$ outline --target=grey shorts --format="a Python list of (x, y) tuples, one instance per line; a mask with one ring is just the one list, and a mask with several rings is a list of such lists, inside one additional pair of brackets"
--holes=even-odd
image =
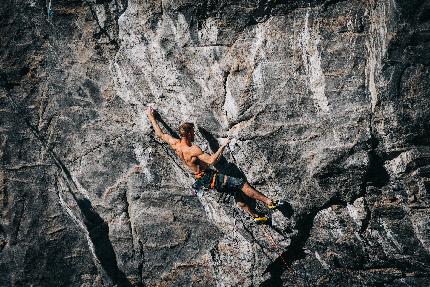
[(209, 189), (213, 188), (220, 192), (237, 192), (241, 190), (245, 183), (245, 179), (225, 175), (210, 169), (201, 172), (195, 182), (193, 186), (196, 189), (200, 189), (202, 188)]
[(238, 178), (222, 174), (218, 174), (217, 182), (216, 186), (218, 191), (225, 192), (234, 192), (241, 191), (241, 190), (245, 183), (245, 180), (241, 178)]

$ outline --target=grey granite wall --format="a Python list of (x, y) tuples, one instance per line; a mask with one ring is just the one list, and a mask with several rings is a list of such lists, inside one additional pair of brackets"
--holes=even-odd
[[(429, 191), (430, 187), (430, 1), (407, 0), (299, 1), (75, 0), (5, 0), (0, 3), (0, 286), (426, 286), (430, 279)], [(182, 121), (194, 121), (198, 127), (197, 143), (209, 153), (217, 148), (217, 140), (229, 136), (234, 138), (217, 168), (232, 175), (241, 175), (269, 197), (287, 200), (286, 208), (272, 213), (272, 226), (257, 226), (235, 205), (233, 196), (211, 192), (193, 194), (192, 177), (168, 146), (156, 140), (143, 110), (149, 104), (159, 110), (165, 129), (174, 132)], [(268, 211), (257, 202), (257, 210)]]

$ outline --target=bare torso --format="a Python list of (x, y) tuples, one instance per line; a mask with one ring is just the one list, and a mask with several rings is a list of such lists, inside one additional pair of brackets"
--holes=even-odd
[(173, 145), (172, 146), (179, 158), (183, 161), (192, 172), (196, 174), (205, 169), (208, 168), (208, 165), (197, 157), (200, 149), (195, 145), (189, 146), (184, 143), (180, 141), (179, 141)]

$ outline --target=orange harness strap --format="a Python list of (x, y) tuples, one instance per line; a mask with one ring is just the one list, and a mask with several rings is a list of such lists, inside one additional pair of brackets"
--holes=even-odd
[[(214, 190), (216, 181), (217, 173), (214, 173), (214, 174), (211, 180), (210, 187), (212, 190), (213, 188)], [(202, 178), (205, 174), (205, 171), (201, 171), (195, 174), (195, 178), (198, 180)]]
[(198, 179), (202, 178), (204, 176), (205, 172), (203, 171), (198, 172), (196, 175), (195, 173), (195, 178)]
[(217, 174), (215, 173), (212, 179), (210, 187), (212, 188), (210, 189), (214, 189), (216, 180)]

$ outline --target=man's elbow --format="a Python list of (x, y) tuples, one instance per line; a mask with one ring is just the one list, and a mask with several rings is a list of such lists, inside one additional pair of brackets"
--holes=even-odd
[(157, 137), (163, 140), (164, 138), (164, 134), (160, 132), (157, 132), (155, 133)]
[(210, 164), (212, 166), (216, 164), (217, 163), (217, 159), (216, 158), (212, 158), (207, 162), (209, 166)]

